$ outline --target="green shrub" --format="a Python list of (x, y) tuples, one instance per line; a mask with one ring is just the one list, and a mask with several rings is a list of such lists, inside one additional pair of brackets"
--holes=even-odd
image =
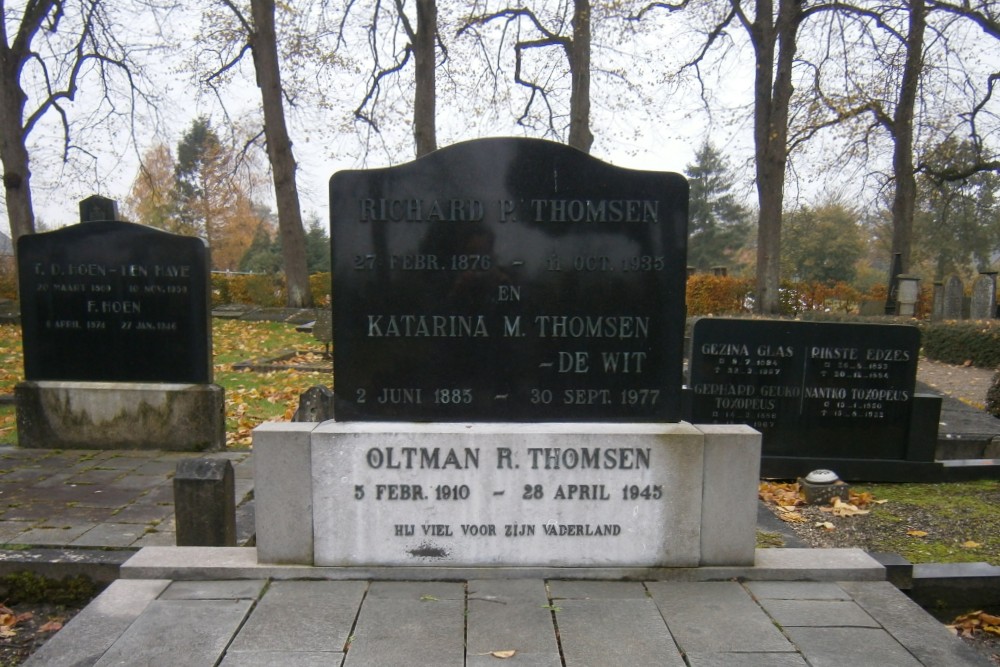
[(1000, 368), (1000, 322), (988, 321), (970, 321), (968, 322), (945, 322), (931, 323), (923, 327), (923, 349), (925, 357), (950, 364), (962, 364), (969, 362), (976, 367), (987, 368)]
[(1000, 371), (994, 375), (986, 397), (986, 410), (993, 416), (1000, 418)]
[(0, 595), (6, 604), (39, 603), (43, 602), (59, 605), (82, 606), (89, 602), (104, 587), (98, 585), (88, 577), (81, 575), (65, 577), (61, 580), (52, 579), (27, 571), (22, 571), (0, 576)]

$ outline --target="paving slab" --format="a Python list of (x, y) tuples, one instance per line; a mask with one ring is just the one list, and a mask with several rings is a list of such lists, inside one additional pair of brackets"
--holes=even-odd
[(944, 667), (981, 665), (985, 662), (972, 648), (954, 638), (948, 630), (898, 589), (888, 582), (870, 582), (862, 586), (854, 582), (843, 582), (839, 585), (861, 606), (889, 632), (908, 648), (923, 664)]
[(810, 626), (819, 627), (835, 626), (842, 627), (880, 627), (878, 623), (852, 600), (777, 600), (765, 599), (760, 601), (762, 608), (782, 627)]
[(632, 588), (642, 596), (635, 596), (625, 589), (622, 596), (608, 596), (607, 584), (595, 583), (595, 595), (586, 595), (588, 586), (582, 582), (576, 586), (584, 596), (552, 601), (553, 621), (558, 630), (566, 666), (619, 664), (640, 667), (684, 667), (684, 660), (654, 601), (646, 596), (642, 584), (622, 584), (622, 589)]
[(142, 613), (151, 602), (171, 583), (167, 580), (119, 581), (113, 583), (25, 662), (25, 667), (75, 667), (94, 664)]
[(140, 616), (112, 645), (94, 665), (98, 667), (123, 666), (127, 665), (174, 666), (181, 662), (191, 665), (215, 665), (253, 605), (250, 600), (153, 600)]
[(343, 653), (351, 635), (355, 620), (367, 589), (365, 582), (323, 582), (292, 581), (272, 583), (233, 642), (229, 652), (255, 652), (273, 650), (290, 653), (297, 652)]
[(468, 582), (467, 667), (496, 667), (498, 661), (492, 654), (498, 651), (516, 651), (516, 664), (537, 667), (563, 667), (553, 622), (545, 581), (540, 579), (517, 580), (474, 580)]
[(921, 663), (889, 633), (880, 628), (805, 627), (785, 628), (786, 634), (795, 644), (812, 667), (844, 667), (844, 665), (877, 665), (881, 667), (920, 667)]
[(463, 665), (465, 657), (465, 593), (463, 584), (436, 582), (373, 582), (361, 610), (344, 667), (411, 667), (415, 665)]
[(242, 599), (257, 600), (261, 595), (267, 582), (262, 580), (239, 580), (231, 581), (172, 582), (158, 599), (171, 600), (186, 599), (191, 600), (234, 599)]
[(690, 653), (686, 654), (689, 667), (810, 667), (804, 658), (798, 653)]
[(699, 583), (677, 582), (652, 582), (645, 584), (683, 653), (792, 652), (796, 649), (781, 633), (769, 617), (753, 600), (747, 591), (737, 582), (709, 582)]
[(850, 600), (851, 596), (838, 584), (825, 582), (747, 582), (746, 587), (756, 599), (790, 600)]

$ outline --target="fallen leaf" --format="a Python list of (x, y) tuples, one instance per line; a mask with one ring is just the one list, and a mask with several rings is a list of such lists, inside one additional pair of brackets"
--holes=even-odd
[(7, 626), (0, 626), (0, 638), (8, 638), (16, 636), (17, 633), (16, 630), (11, 627)]
[(49, 621), (44, 624), (38, 628), (37, 632), (41, 633), (52, 632), (56, 632), (62, 629), (63, 625), (60, 621)]
[(780, 514), (779, 513), (778, 518), (786, 522), (803, 523), (807, 521), (805, 517), (797, 512), (784, 512)]
[(834, 514), (834, 516), (842, 517), (846, 517), (870, 514), (870, 510), (863, 510), (852, 504), (845, 503), (838, 497), (834, 497), (831, 501), (831, 505), (827, 507), (819, 507), (821, 511)]
[(835, 529), (835, 525), (830, 522), (816, 522), (815, 527), (819, 528), (823, 528), (828, 531), (831, 531)]
[(915, 537), (924, 537), (928, 535), (927, 531), (917, 530), (910, 530), (905, 534)]
[(514, 656), (517, 652), (514, 650), (501, 650), (499, 651), (494, 651), (490, 653), (493, 657), (501, 659), (507, 659)]
[(980, 547), (981, 545), (980, 543), (970, 540), (965, 541), (960, 545), (964, 548), (972, 549)]

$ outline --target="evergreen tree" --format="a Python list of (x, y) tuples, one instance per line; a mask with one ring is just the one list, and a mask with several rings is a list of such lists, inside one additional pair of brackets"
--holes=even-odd
[(307, 265), (309, 274), (327, 272), (331, 271), (331, 251), (330, 240), (325, 227), (318, 217), (314, 217), (308, 223), (306, 234), (306, 245)]
[(688, 264), (701, 270), (706, 270), (716, 266), (728, 266), (735, 269), (740, 263), (738, 254), (747, 244), (750, 234), (749, 210), (737, 200), (733, 193), (734, 177), (727, 161), (721, 152), (706, 141), (697, 152), (694, 162), (686, 167), (686, 174), (690, 182)]
[(782, 239), (782, 272), (791, 279), (810, 282), (830, 283), (840, 281), (852, 283), (857, 276), (857, 264), (864, 254), (865, 245), (857, 214), (841, 203), (829, 202), (813, 208), (806, 206), (785, 214), (785, 228)]
[[(914, 259), (914, 273), (918, 271), (926, 277), (941, 280), (953, 272), (970, 278), (977, 272), (989, 269), (1000, 247), (1000, 203), (997, 196), (1000, 191), (1000, 175), (988, 172), (978, 172), (960, 180), (942, 181), (923, 174), (918, 180), (918, 196), (913, 255)], [(969, 142), (950, 139), (937, 146), (930, 156), (938, 169), (960, 169), (976, 160), (975, 147)]]

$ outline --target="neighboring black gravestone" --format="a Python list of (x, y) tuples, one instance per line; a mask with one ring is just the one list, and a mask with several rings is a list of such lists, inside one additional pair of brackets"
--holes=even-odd
[(81, 223), (50, 232), (21, 237), (17, 247), (25, 380), (15, 387), (19, 445), (30, 448), (153, 449), (192, 451), (222, 448), (225, 444), (224, 391), (212, 383), (211, 332), (209, 314), (208, 249), (201, 239), (172, 234), (116, 219), (115, 201), (93, 196), (80, 204)]
[[(43, 380), (206, 383), (212, 379), (207, 248), (201, 239), (172, 234), (133, 223), (111, 220), (94, 220), (49, 232), (23, 236), (18, 242), (18, 259), (25, 376), (28, 381)], [(80, 206), (84, 219), (93, 215), (94, 205), (108, 200), (92, 198)], [(114, 215), (113, 208), (96, 206), (101, 215)]]
[(705, 318), (694, 324), (690, 369), (690, 420), (694, 423), (745, 423), (762, 432), (763, 474), (767, 474), (769, 457), (837, 460), (933, 460), (933, 442), (936, 436), (936, 416), (931, 424), (931, 439), (922, 438), (919, 453), (911, 442), (916, 370), (920, 345), (919, 329), (910, 326)]
[(391, 168), (336, 173), (330, 181), (336, 411), (337, 420), (670, 422), (680, 420), (688, 186), (681, 175), (620, 169), (563, 145), (532, 139), (487, 139), (450, 146), (411, 163)]

